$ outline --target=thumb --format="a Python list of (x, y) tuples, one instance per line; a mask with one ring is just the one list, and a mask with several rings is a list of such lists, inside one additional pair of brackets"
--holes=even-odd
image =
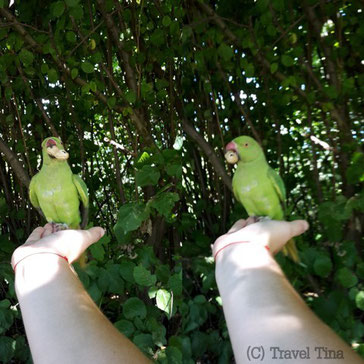
[(296, 220), (289, 222), (290, 232), (291, 238), (303, 234), (307, 229), (308, 231), (309, 226), (308, 222), (304, 220)]
[(86, 250), (90, 245), (91, 245), (95, 243), (102, 238), (105, 233), (104, 229), (101, 227), (93, 227), (87, 230), (82, 230), (83, 238), (83, 244)]
[(26, 243), (31, 243), (36, 241), (40, 239), (41, 239), (42, 235), (44, 232), (44, 228), (42, 227), (36, 227), (38, 228), (34, 229), (32, 233), (31, 233), (26, 241)]

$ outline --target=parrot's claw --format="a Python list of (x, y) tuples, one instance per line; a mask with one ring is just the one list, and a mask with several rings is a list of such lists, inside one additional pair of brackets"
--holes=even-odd
[(273, 220), (268, 216), (256, 216), (258, 217), (254, 217), (256, 218), (256, 222), (260, 222)]
[(66, 230), (68, 229), (68, 225), (64, 223), (56, 223), (52, 222), (52, 228), (53, 232), (62, 231), (62, 230)]

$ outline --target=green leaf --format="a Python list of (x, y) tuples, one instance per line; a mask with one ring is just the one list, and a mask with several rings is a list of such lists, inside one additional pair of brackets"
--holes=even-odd
[(77, 68), (73, 68), (71, 71), (71, 78), (74, 79), (78, 76), (78, 70)]
[(154, 345), (152, 335), (150, 334), (138, 334), (140, 335), (136, 335), (133, 340), (134, 344), (140, 348), (143, 352), (150, 352)]
[(120, 319), (122, 320), (117, 321), (114, 325), (118, 330), (126, 336), (130, 338), (135, 331), (135, 328), (132, 322), (129, 321), (124, 319)]
[(149, 317), (146, 322), (146, 328), (152, 335), (153, 340), (154, 344), (160, 347), (164, 346), (166, 343), (166, 336), (165, 338), (166, 332), (166, 328), (159, 322), (153, 317)]
[(179, 364), (183, 362), (183, 356), (181, 351), (177, 348), (173, 346), (168, 346), (166, 350), (166, 354), (168, 359), (168, 364)]
[(171, 23), (171, 18), (168, 16), (164, 16), (162, 20), (162, 22), (163, 26), (168, 27)]
[(166, 168), (166, 173), (167, 171), (168, 176), (173, 176), (178, 178), (179, 180), (182, 176), (182, 165), (180, 164), (168, 164)]
[(150, 287), (148, 291), (148, 295), (150, 299), (155, 298), (156, 296), (156, 292), (157, 294), (158, 288), (154, 286), (152, 287)]
[(134, 104), (136, 101), (136, 93), (132, 90), (128, 90), (125, 94), (125, 98), (129, 103)]
[(143, 187), (150, 185), (154, 186), (155, 185), (156, 185), (160, 177), (160, 173), (158, 169), (149, 165), (144, 165), (141, 170), (137, 171), (136, 176), (136, 181), (138, 186)]
[(86, 61), (81, 64), (81, 69), (86, 73), (93, 73), (94, 71), (94, 67), (90, 62)]
[(364, 280), (364, 262), (359, 262), (361, 263), (358, 263), (356, 270), (356, 272), (359, 277), (360, 278)]
[(110, 109), (113, 109), (116, 104), (116, 97), (113, 96), (109, 98), (108, 99), (107, 103)]
[(193, 301), (198, 304), (202, 304), (201, 305), (206, 303), (206, 297), (203, 295), (197, 295), (194, 299)]
[(70, 15), (74, 17), (76, 21), (77, 20), (81, 20), (83, 17), (83, 9), (81, 5), (76, 5), (70, 9)]
[(173, 306), (172, 294), (168, 291), (164, 289), (160, 289), (157, 291), (156, 298), (156, 303), (158, 308), (166, 313), (168, 318), (171, 318)]
[(122, 278), (126, 281), (131, 283), (135, 283), (134, 276), (134, 271), (135, 265), (133, 262), (129, 261), (123, 261), (120, 263), (119, 270), (120, 274)]
[(102, 291), (112, 293), (124, 294), (124, 282), (121, 277), (119, 269), (119, 265), (115, 264), (110, 264), (112, 265), (108, 265), (106, 269), (100, 269), (98, 280), (98, 285)]
[(8, 85), (5, 89), (5, 92), (4, 90), (6, 100), (8, 100), (8, 101), (12, 98), (13, 92), (12, 88), (9, 86)]
[(283, 11), (285, 8), (285, 4), (284, 0), (273, 0), (273, 6), (276, 10), (281, 11)]
[(283, 55), (281, 58), (282, 64), (287, 67), (289, 67), (293, 65), (294, 64), (294, 60), (291, 56), (287, 55)]
[(331, 86), (325, 86), (324, 88), (324, 92), (330, 99), (335, 100), (338, 96), (338, 92), (336, 88), (337, 87)]
[(79, 0), (65, 0), (66, 4), (68, 5), (66, 6), (73, 7), (77, 6), (77, 5), (79, 2)]
[(317, 257), (314, 263), (313, 268), (316, 274), (320, 276), (325, 278), (326, 277), (329, 275), (333, 267), (333, 265), (330, 259), (330, 258), (325, 255), (322, 255)]
[(360, 310), (364, 311), (364, 291), (359, 291), (361, 292), (358, 292), (355, 298), (355, 301), (356, 305)]
[(70, 31), (69, 30), (66, 34), (66, 40), (71, 43), (75, 43), (77, 39), (76, 36), (76, 34), (74, 32)]
[(84, 95), (88, 93), (90, 90), (90, 85), (88, 84), (84, 84), (81, 89), (82, 94), (84, 94)]
[(137, 163), (138, 167), (143, 165), (147, 163), (148, 163), (149, 159), (150, 161), (151, 156), (147, 152), (143, 152), (137, 161)]
[(117, 233), (118, 230), (125, 234), (131, 231), (138, 229), (141, 225), (141, 223), (149, 217), (149, 213), (146, 209), (144, 204), (136, 202), (132, 202), (124, 205), (119, 209), (118, 216), (118, 220), (113, 230)]
[(0, 362), (3, 363), (9, 363), (12, 358), (13, 358), (15, 346), (15, 340), (9, 337), (4, 336), (0, 336)]
[(253, 77), (254, 75), (254, 70), (255, 72), (253, 64), (249, 63), (244, 70), (245, 72), (245, 76), (248, 77)]
[(364, 182), (364, 153), (360, 152), (355, 152), (352, 157), (351, 160), (351, 164), (348, 168), (346, 172), (347, 179), (350, 184), (356, 184), (354, 183)]
[(173, 145), (173, 149), (178, 150), (180, 150), (182, 148), (184, 140), (183, 137), (179, 136), (176, 136), (176, 137), (175, 141)]
[(99, 302), (102, 296), (102, 293), (96, 282), (93, 282), (87, 290), (88, 293), (91, 297), (94, 302)]
[(143, 319), (146, 317), (147, 312), (145, 304), (139, 298), (135, 297), (130, 297), (123, 305), (123, 312), (124, 316), (128, 319), (133, 319), (136, 317)]
[(41, 70), (42, 74), (47, 74), (49, 69), (48, 65), (44, 63), (41, 65)]
[(168, 285), (173, 292), (175, 296), (182, 295), (182, 272), (179, 273), (175, 274), (174, 274), (169, 278)]
[(92, 244), (89, 248), (92, 255), (95, 259), (99, 261), (103, 261), (105, 256), (105, 251), (103, 245), (99, 243), (94, 243), (96, 244)]
[(167, 218), (169, 218), (173, 208), (175, 204), (179, 199), (179, 195), (177, 193), (173, 192), (164, 192), (154, 198), (151, 203), (150, 206), (154, 208), (158, 211), (158, 213), (166, 217)]
[(156, 276), (151, 274), (149, 270), (147, 270), (144, 266), (140, 264), (134, 268), (133, 275), (134, 278), (136, 283), (142, 286), (151, 286), (155, 284), (156, 282)]
[(90, 89), (92, 92), (96, 92), (97, 90), (97, 86), (95, 82), (94, 81), (90, 81), (89, 83)]
[(33, 53), (23, 48), (20, 52), (19, 55), (20, 61), (26, 66), (28, 66), (32, 64), (34, 60), (34, 56)]
[(24, 363), (28, 362), (28, 358), (30, 357), (30, 351), (24, 336), (18, 336), (16, 339), (15, 346), (13, 342), (14, 353), (14, 357), (20, 362)]
[(273, 75), (278, 69), (278, 63), (272, 63), (270, 67), (270, 70)]
[(58, 1), (53, 4), (52, 5), (52, 15), (55, 17), (61, 17), (65, 10), (65, 5), (63, 1)]
[(10, 307), (11, 303), (8, 299), (3, 299), (5, 300), (0, 301), (0, 309), (8, 309)]
[(349, 288), (357, 284), (358, 282), (358, 280), (356, 276), (352, 271), (345, 267), (338, 270), (336, 276), (338, 280), (345, 288)]
[(48, 79), (50, 83), (56, 83), (58, 80), (58, 74), (56, 70), (52, 68), (48, 72)]
[(151, 43), (156, 46), (158, 47), (163, 45), (164, 43), (164, 32), (160, 29), (156, 29), (152, 34), (150, 38)]
[(225, 62), (230, 61), (233, 56), (234, 56), (234, 52), (232, 48), (230, 46), (223, 42), (218, 48), (217, 51), (218, 53)]

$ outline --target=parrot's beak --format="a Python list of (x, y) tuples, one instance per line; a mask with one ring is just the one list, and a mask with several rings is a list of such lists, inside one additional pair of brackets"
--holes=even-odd
[(226, 161), (230, 164), (234, 164), (238, 162), (239, 161), (239, 157), (236, 148), (236, 144), (233, 142), (231, 142), (227, 144), (225, 148), (226, 151), (225, 156)]
[(67, 152), (63, 149), (59, 149), (56, 144), (54, 140), (50, 139), (49, 141), (48, 139), (46, 146), (47, 154), (52, 158), (54, 158), (60, 160), (67, 160), (69, 157), (69, 153)]

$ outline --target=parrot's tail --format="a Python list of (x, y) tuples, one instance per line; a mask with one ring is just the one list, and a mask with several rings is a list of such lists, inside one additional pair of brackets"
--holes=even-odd
[(85, 251), (78, 259), (77, 261), (80, 265), (80, 266), (83, 270), (86, 266), (87, 260), (87, 256)]
[(285, 255), (290, 257), (295, 263), (299, 263), (300, 261), (300, 260), (294, 239), (290, 239), (283, 248), (283, 252)]

